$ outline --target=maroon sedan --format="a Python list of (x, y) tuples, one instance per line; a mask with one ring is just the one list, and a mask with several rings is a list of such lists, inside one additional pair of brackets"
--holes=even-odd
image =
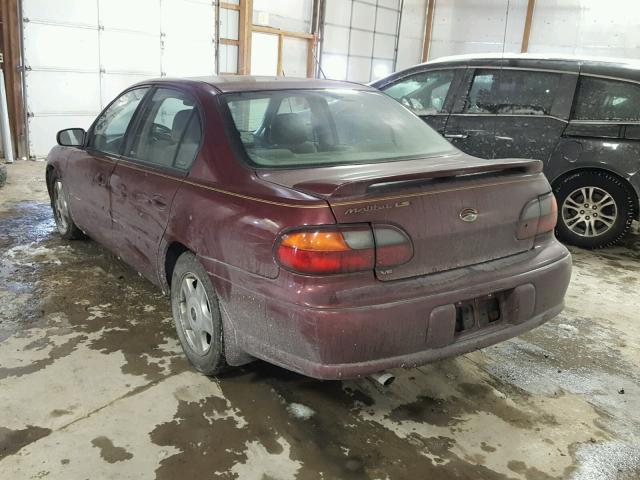
[(106, 108), (88, 130), (70, 129), (58, 133), (58, 144), (49, 155), (46, 176), (58, 230), (67, 239), (88, 235), (108, 248), (170, 295), (178, 335), (186, 355), (197, 369), (208, 374), (258, 358), (316, 378), (356, 377), (394, 367), (411, 367), (494, 344), (538, 326), (561, 312), (571, 270), (571, 255), (553, 238), (557, 206), (538, 160), (483, 160), (461, 153), (400, 104), (369, 87), (334, 81), (224, 77), (200, 79), (147, 81), (127, 89)]

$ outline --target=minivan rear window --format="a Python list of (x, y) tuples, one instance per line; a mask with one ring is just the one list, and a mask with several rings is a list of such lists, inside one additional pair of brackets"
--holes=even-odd
[(640, 85), (635, 83), (582, 76), (580, 82), (574, 114), (574, 118), (578, 120), (607, 120), (640, 121)]
[(298, 167), (334, 164), (369, 163), (420, 157), (427, 157), (456, 152), (454, 148), (436, 132), (400, 104), (380, 92), (343, 89), (289, 90), (237, 93), (224, 95), (241, 143), (251, 162), (259, 166), (274, 167)]

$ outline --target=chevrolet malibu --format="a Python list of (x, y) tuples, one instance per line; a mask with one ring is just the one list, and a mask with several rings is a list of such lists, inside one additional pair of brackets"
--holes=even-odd
[(169, 294), (178, 337), (187, 357), (199, 371), (211, 375), (257, 358), (315, 378), (332, 379), (362, 376), (395, 367), (411, 367), (481, 348), (520, 334), (547, 321), (561, 311), (571, 272), (571, 255), (553, 236), (557, 213), (556, 203), (538, 160), (482, 160), (460, 152), (399, 103), (370, 87), (334, 81), (224, 77), (216, 78), (148, 81), (129, 88), (108, 105), (87, 131), (75, 128), (61, 131), (47, 161), (46, 178), (58, 231), (67, 240), (89, 235)]

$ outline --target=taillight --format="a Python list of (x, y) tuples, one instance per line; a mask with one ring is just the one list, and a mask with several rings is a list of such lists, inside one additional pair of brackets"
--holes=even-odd
[(398, 265), (409, 260), (413, 253), (411, 243), (405, 233), (396, 227), (384, 225), (371, 228), (368, 224), (358, 225), (319, 227), (311, 227), (287, 232), (281, 235), (276, 243), (275, 255), (280, 265), (287, 269), (298, 273), (319, 275), (357, 272)]
[(536, 235), (552, 231), (555, 227), (557, 220), (557, 203), (553, 193), (548, 193), (532, 200), (526, 204), (520, 216), (517, 233), (517, 239), (523, 239), (530, 238)]

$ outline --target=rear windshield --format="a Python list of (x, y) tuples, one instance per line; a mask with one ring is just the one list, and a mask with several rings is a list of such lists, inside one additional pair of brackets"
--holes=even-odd
[(324, 90), (288, 90), (226, 94), (225, 98), (242, 144), (252, 162), (260, 166), (271, 167), (298, 167), (335, 164), (368, 163), (419, 157), (426, 157), (452, 153), (455, 149), (435, 131), (394, 100), (379, 92), (328, 89)]

